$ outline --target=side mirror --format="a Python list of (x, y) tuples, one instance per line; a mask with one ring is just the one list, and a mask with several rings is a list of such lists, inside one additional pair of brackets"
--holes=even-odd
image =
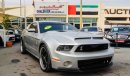
[(34, 32), (35, 34), (36, 30), (34, 29), (27, 29), (28, 32)]

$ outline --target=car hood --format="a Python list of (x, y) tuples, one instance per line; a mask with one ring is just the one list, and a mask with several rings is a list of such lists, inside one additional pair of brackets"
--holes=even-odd
[[(48, 35), (49, 37), (52, 37), (53, 39), (56, 39), (58, 41), (62, 43), (75, 43), (75, 42), (78, 42), (78, 43), (84, 43), (85, 39), (88, 40), (88, 42), (92, 40), (94, 41), (92, 38), (96, 37), (95, 38), (102, 38), (102, 36), (99, 35), (95, 35), (90, 33), (86, 33), (86, 32), (76, 32), (76, 31), (62, 31), (62, 32), (58, 32), (58, 31), (49, 31), (49, 32), (46, 32), (46, 35)], [(103, 41), (103, 39), (101, 39), (99, 40), (100, 42)], [(96, 39), (95, 39), (97, 41)], [(105, 40), (104, 40), (105, 41)], [(86, 42), (87, 42), (87, 41)], [(90, 42), (91, 43), (91, 42)]]

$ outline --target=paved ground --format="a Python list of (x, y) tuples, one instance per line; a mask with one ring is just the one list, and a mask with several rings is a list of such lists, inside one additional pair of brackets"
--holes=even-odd
[(123, 48), (117, 49), (115, 50), (114, 65), (108, 70), (101, 71), (89, 73), (74, 73), (60, 72), (56, 71), (51, 73), (46, 73), (41, 71), (40, 66), (39, 68), (38, 60), (30, 55), (26, 54), (28, 55), (22, 55), (20, 52), (20, 44), (15, 44), (14, 47), (10, 48), (0, 48), (0, 76), (130, 76), (130, 48)]

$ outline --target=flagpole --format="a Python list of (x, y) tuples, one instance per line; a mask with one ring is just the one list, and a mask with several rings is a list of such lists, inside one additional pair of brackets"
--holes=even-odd
[(37, 21), (36, 20), (35, 9), (35, 1), (33, 0), (33, 8), (34, 6), (33, 11), (33, 22)]
[(68, 16), (68, 2), (67, 4), (67, 11), (66, 18), (66, 22), (67, 24), (69, 19)]
[(83, 26), (83, 22), (82, 17), (82, 0), (80, 0), (80, 30)]
[(25, 0), (24, 1), (24, 13), (25, 25), (25, 30), (27, 26), (27, 24), (26, 13), (26, 4)]

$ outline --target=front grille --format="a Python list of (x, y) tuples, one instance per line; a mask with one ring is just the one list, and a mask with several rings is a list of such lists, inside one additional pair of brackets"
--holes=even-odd
[(87, 45), (82, 45), (78, 46), (78, 47), (75, 52), (91, 52), (100, 51), (108, 49), (108, 44), (89, 44)]
[(85, 70), (95, 69), (99, 68), (103, 68), (109, 66), (111, 63), (112, 57), (107, 57), (105, 58), (94, 59), (88, 60), (79, 60), (78, 63), (78, 67), (79, 69), (84, 71)]

